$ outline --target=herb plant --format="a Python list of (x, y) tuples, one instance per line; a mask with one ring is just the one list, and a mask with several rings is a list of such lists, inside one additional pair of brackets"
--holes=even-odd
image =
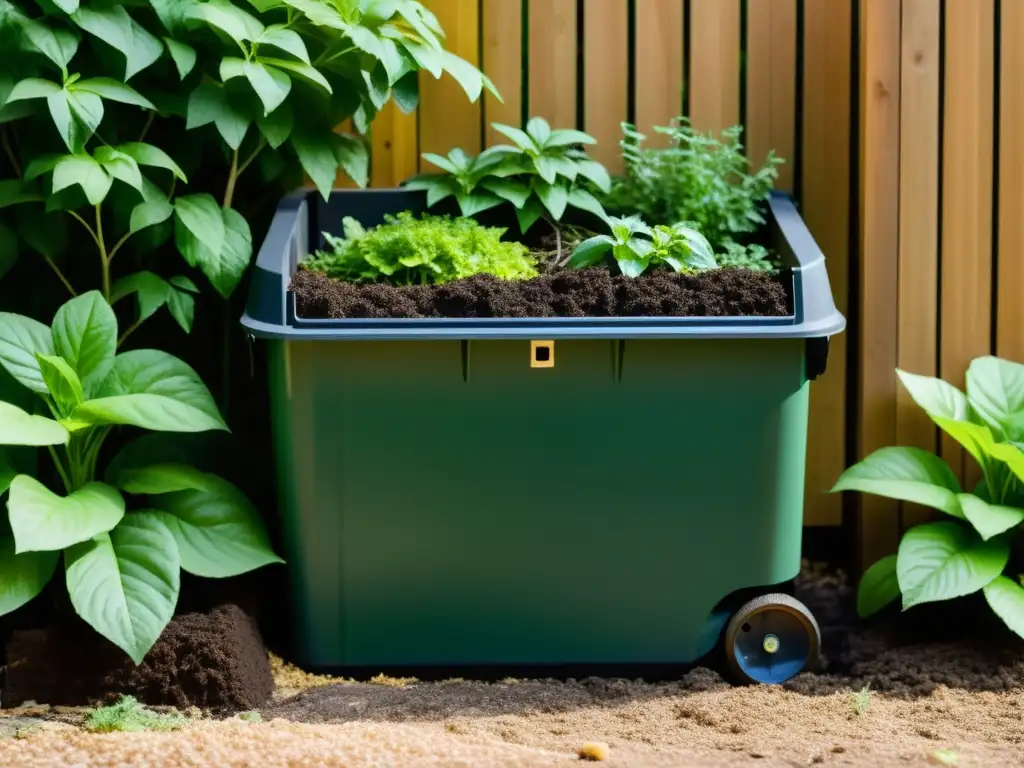
[(678, 273), (692, 273), (704, 270), (715, 269), (717, 265), (709, 243), (701, 233), (683, 224), (671, 226), (659, 225), (650, 228), (639, 216), (609, 219), (612, 235), (597, 235), (582, 242), (575, 248), (568, 264), (573, 268), (584, 268), (600, 263), (610, 251), (621, 273), (629, 277), (638, 277), (651, 266), (665, 265)]
[(427, 152), (423, 157), (445, 173), (421, 175), (407, 182), (407, 188), (427, 190), (428, 205), (433, 206), (445, 199), (454, 196), (464, 216), (471, 216), (507, 202), (515, 207), (521, 232), (525, 234), (542, 216), (552, 222), (561, 221), (568, 206), (586, 211), (605, 219), (605, 210), (588, 188), (589, 184), (607, 193), (611, 188), (611, 178), (602, 164), (588, 157), (582, 146), (597, 143), (588, 134), (575, 130), (553, 130), (543, 118), (533, 117), (524, 130), (495, 122), (492, 127), (513, 141), (514, 145), (495, 145), (472, 157), (457, 147), (445, 157)]
[[(6, 455), (0, 455), (0, 491), (9, 491), (6, 519), (0, 517), (0, 616), (32, 600), (50, 580), (63, 553), (65, 583), (74, 609), (86, 622), (140, 663), (173, 615), (178, 598), (181, 569), (200, 576), (218, 578), (234, 576), (280, 560), (272, 551), (256, 509), (236, 487), (218, 477), (181, 464), (136, 465), (130, 444), (101, 481), (97, 469), (104, 444), (114, 427), (122, 425), (160, 432), (198, 432), (227, 429), (208, 390), (191, 367), (167, 353), (146, 348), (117, 354), (118, 334), (115, 313), (99, 291), (89, 291), (63, 304), (50, 327), (22, 315), (0, 313), (0, 363), (17, 382), (39, 397), (49, 416), (27, 411), (10, 403), (0, 403), (0, 445), (47, 447), (58, 481), (52, 487), (30, 474), (18, 473)], [(129, 511), (125, 494), (134, 499)]]
[(534, 261), (523, 244), (501, 240), (505, 229), (484, 227), (472, 219), (425, 215), (418, 219), (408, 212), (387, 216), (384, 224), (368, 231), (352, 218), (344, 219), (344, 238), (324, 234), (332, 252), (319, 251), (303, 263), (304, 268), (324, 273), (331, 277), (354, 283), (379, 282), (400, 285), (443, 283), (483, 273), (506, 279), (527, 279), (537, 274)]
[(859, 585), (858, 610), (861, 616), (872, 615), (902, 595), (903, 610), (923, 603), (953, 599), (982, 591), (989, 606), (1012, 631), (1024, 638), (1024, 564), (1013, 554), (1024, 530), (1024, 365), (986, 355), (973, 361), (967, 371), (967, 394), (939, 379), (897, 371), (903, 385), (941, 430), (958, 442), (982, 469), (983, 479), (973, 491), (964, 491), (947, 463), (932, 453), (912, 447), (882, 447), (843, 473), (833, 490), (865, 492), (926, 506), (944, 513), (947, 519), (914, 526), (903, 535), (897, 554), (881, 559), (865, 572)]
[[(702, 232), (724, 257), (719, 264), (752, 266), (765, 260), (766, 252), (746, 244), (744, 239), (764, 223), (763, 207), (778, 176), (777, 166), (783, 161), (771, 153), (762, 167), (752, 173), (741, 142), (742, 126), (734, 126), (722, 132), (721, 138), (695, 131), (686, 118), (679, 118), (671, 125), (654, 127), (655, 132), (669, 136), (670, 144), (667, 148), (643, 147), (646, 137), (630, 123), (623, 123), (624, 138), (620, 142), (626, 166), (626, 175), (614, 181), (612, 191), (602, 200), (609, 211), (637, 212), (653, 223), (667, 224), (685, 222)], [(770, 267), (756, 266), (764, 272)]]

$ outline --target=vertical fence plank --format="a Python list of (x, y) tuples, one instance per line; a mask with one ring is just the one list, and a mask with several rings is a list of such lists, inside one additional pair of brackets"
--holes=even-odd
[[(897, 306), (899, 237), (901, 4), (886, 0), (863, 0), (861, 11), (862, 53), (861, 69), (862, 117), (861, 156), (861, 267), (860, 300), (861, 345), (859, 350), (860, 412), (858, 459), (895, 442), (898, 310)], [(899, 530), (898, 507), (893, 501), (870, 495), (860, 495), (861, 566), (866, 566), (879, 557), (897, 551)]]
[[(479, 152), (481, 148), (481, 102), (471, 103), (455, 79), (446, 74), (439, 80), (426, 72), (420, 72), (419, 151), (446, 154), (454, 147), (459, 147), (471, 154)], [(444, 47), (475, 65), (479, 65), (479, 0), (426, 0), (425, 4), (437, 17), (446, 34)], [(421, 160), (420, 166), (433, 168)]]
[[(850, 162), (852, 86), (852, 0), (804, 0), (803, 79), (802, 130), (802, 214), (827, 260), (829, 276), (838, 309), (849, 317), (851, 167)], [(826, 374), (811, 385), (811, 408), (808, 440), (805, 521), (806, 525), (838, 525), (842, 518), (841, 497), (827, 493), (845, 468), (846, 422), (847, 332), (833, 337)]]
[(690, 59), (690, 74), (688, 86), (690, 95), (690, 115), (694, 126), (697, 130), (718, 132), (739, 123), (741, 9), (740, 0), (691, 0)]
[[(990, 352), (993, 151), (994, 89), (994, 0), (947, 0), (945, 35), (945, 91), (942, 235), (940, 374), (948, 382), (963, 389), (966, 369), (973, 358)], [(962, 450), (953, 440), (943, 437), (943, 454), (964, 482), (976, 476), (972, 463), (968, 471)], [(1007, 169), (1007, 173), (1020, 173), (1020, 168)]]
[(771, 150), (786, 161), (779, 169), (778, 188), (789, 190), (793, 189), (795, 150), (797, 35), (797, 0), (749, 0), (748, 10), (747, 59), (747, 109), (745, 130), (748, 156), (754, 167), (759, 167)]
[(393, 187), (417, 173), (418, 165), (418, 135), (416, 113), (404, 114), (392, 100), (385, 106), (372, 125), (371, 187)]
[(499, 143), (507, 143), (507, 138), (489, 126), (495, 122), (519, 127), (522, 121), (522, 89), (523, 67), (522, 34), (522, 4), (517, 0), (482, 0), (483, 49), (482, 54), (483, 71), (491, 79), (503, 99), (498, 99), (486, 91), (484, 97), (485, 141), (488, 146)]
[(1024, 363), (1024, 303), (1021, 299), (1021, 289), (1024, 285), (1024, 175), (1021, 171), (1024, 167), (1024, 45), (1024, 3), (1019, 0), (1002, 0), (1001, 28), (1002, 26), (999, 167), (999, 221), (998, 242), (997, 355)]
[(628, 78), (629, 74), (628, 39), (629, 26), (628, 17), (629, 4), (627, 0), (589, 0), (584, 5), (583, 27), (584, 93), (584, 129), (597, 140), (597, 144), (589, 149), (589, 154), (605, 165), (612, 174), (622, 173), (624, 166), (618, 143), (622, 135), (620, 125), (628, 116)]
[(683, 113), (684, 62), (686, 33), (684, 27), (684, 0), (645, 0), (635, 5), (635, 119), (638, 130), (648, 136), (649, 146), (667, 146), (668, 138), (652, 131), (653, 126), (666, 126)]
[(556, 128), (575, 128), (577, 121), (577, 8), (575, 0), (529, 0), (529, 115), (542, 116)]
[[(940, 103), (940, 6), (932, 0), (903, 0), (900, 144), (899, 306), (898, 364), (901, 369), (922, 375), (935, 376), (938, 371), (938, 234)], [(904, 387), (897, 385), (896, 444), (936, 451), (937, 433), (934, 423), (912, 399)], [(926, 520), (931, 511), (916, 505), (902, 504), (901, 527), (906, 528)]]

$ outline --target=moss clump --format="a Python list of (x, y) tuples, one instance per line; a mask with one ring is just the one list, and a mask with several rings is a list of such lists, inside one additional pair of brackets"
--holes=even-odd
[(179, 729), (187, 723), (187, 719), (179, 713), (158, 713), (148, 709), (131, 696), (123, 696), (119, 701), (112, 705), (95, 709), (87, 719), (84, 725), (85, 729), (94, 732), (131, 732), (154, 731), (171, 731)]

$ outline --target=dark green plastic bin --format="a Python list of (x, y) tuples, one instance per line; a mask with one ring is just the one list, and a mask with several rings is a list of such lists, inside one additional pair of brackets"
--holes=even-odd
[(296, 612), (298, 661), (309, 668), (375, 671), (416, 668), (683, 665), (705, 657), (725, 635), (726, 658), (739, 679), (780, 683), (815, 660), (819, 637), (813, 616), (784, 592), (800, 565), (809, 386), (825, 367), (829, 338), (846, 324), (833, 302), (823, 257), (788, 196), (774, 195), (765, 239), (792, 268), (795, 316), (784, 318), (667, 318), (331, 320), (298, 318), (288, 285), (299, 260), (321, 243), (321, 230), (339, 232), (343, 215), (374, 227), (386, 213), (424, 210), (423, 193), (402, 190), (336, 191), (328, 202), (309, 191), (283, 199), (260, 253), (243, 326), (267, 347), (279, 493)]

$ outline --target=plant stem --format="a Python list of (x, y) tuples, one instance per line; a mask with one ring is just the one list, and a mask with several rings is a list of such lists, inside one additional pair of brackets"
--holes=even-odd
[(238, 149), (233, 151), (231, 167), (229, 173), (228, 180), (226, 186), (222, 207), (226, 209), (231, 207), (233, 199), (238, 172)]
[(265, 137), (261, 137), (260, 141), (255, 149), (239, 166), (236, 175), (236, 179), (241, 176), (244, 172), (266, 146), (267, 142)]
[(147, 119), (141, 132), (139, 137), (138, 142), (143, 142), (154, 120), (155, 116), (155, 111), (150, 111), (148, 115)]
[(101, 207), (98, 203), (95, 207), (96, 225), (96, 240), (100, 253), (102, 273), (102, 287), (103, 295), (107, 302), (110, 303), (110, 278), (109, 259), (105, 244), (102, 226), (102, 218)]
[(64, 485), (67, 492), (70, 493), (74, 490), (66, 470), (62, 463), (58, 454), (53, 446), (48, 446), (49, 452), (59, 475)]
[(117, 342), (118, 347), (122, 346), (127, 339), (140, 325), (142, 321), (136, 320), (120, 337)]
[(74, 218), (87, 230), (94, 242), (99, 248), (100, 243), (94, 230), (84, 219), (81, 215), (74, 211), (67, 211)]
[(131, 236), (134, 233), (128, 232), (116, 243), (110, 251), (107, 258), (108, 264), (112, 261), (115, 255), (118, 251)]
[(43, 254), (44, 259), (71, 295), (73, 297), (77, 296), (77, 293), (66, 277), (55, 263), (50, 256)]
[(0, 132), (0, 139), (2, 139), (2, 147), (10, 160), (16, 176), (20, 178), (22, 175), (22, 170), (11, 145), (8, 133), (9, 129), (5, 126)]

